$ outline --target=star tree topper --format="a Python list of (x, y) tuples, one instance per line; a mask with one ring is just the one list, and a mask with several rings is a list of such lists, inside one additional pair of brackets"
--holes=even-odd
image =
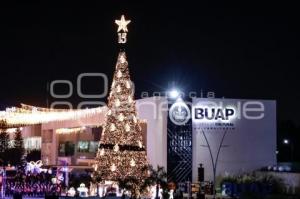
[(125, 20), (125, 16), (123, 15), (122, 15), (120, 20), (115, 20), (115, 22), (118, 26), (118, 28), (117, 32), (120, 32), (122, 29), (124, 32), (128, 32), (127, 25), (132, 21), (128, 20)]

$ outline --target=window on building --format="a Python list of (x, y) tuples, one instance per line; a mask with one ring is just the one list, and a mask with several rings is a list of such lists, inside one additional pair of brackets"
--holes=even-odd
[(59, 146), (59, 155), (61, 156), (65, 156), (65, 143), (60, 143)]
[(78, 152), (89, 152), (89, 142), (87, 141), (79, 141), (78, 144)]
[(27, 138), (24, 138), (24, 148), (29, 151), (34, 150), (40, 150), (41, 148), (41, 137), (31, 137)]
[(94, 141), (90, 141), (89, 152), (92, 153), (96, 153), (98, 149), (98, 142)]
[(75, 144), (70, 142), (65, 142), (65, 156), (73, 156), (75, 151)]

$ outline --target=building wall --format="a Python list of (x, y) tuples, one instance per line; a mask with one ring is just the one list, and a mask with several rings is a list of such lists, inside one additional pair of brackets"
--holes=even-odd
[(104, 124), (106, 110), (104, 110), (104, 111), (98, 114), (92, 114), (89, 116), (76, 119), (72, 120), (56, 121), (42, 124), (42, 129), (41, 127), (42, 135), (42, 159), (45, 163), (50, 165), (54, 165), (58, 164), (58, 160), (59, 136), (60, 135), (56, 134), (56, 130), (62, 128), (73, 128), (87, 126), (100, 126)]
[[(252, 113), (250, 114), (258, 115), (264, 113), (264, 117), (262, 119), (250, 120), (243, 117), (243, 106), (248, 100), (224, 99), (202, 99), (198, 98), (193, 100), (193, 108), (201, 106), (208, 101), (212, 101), (218, 104), (222, 108), (230, 107), (236, 110), (236, 116), (241, 115), (241, 119), (235, 118), (228, 122), (234, 125), (229, 127), (223, 144), (225, 146), (221, 148), (217, 168), (217, 175), (233, 175), (242, 172), (248, 172), (266, 166), (276, 164), (276, 101), (260, 100), (258, 101), (263, 104), (264, 108), (263, 112)], [(218, 148), (226, 127), (219, 128), (214, 126), (214, 123), (210, 123), (195, 121), (194, 110), (192, 114), (193, 120), (193, 181), (197, 181), (197, 168), (201, 162), (205, 170), (205, 180), (213, 180), (212, 164), (210, 154), (203, 134), (203, 130), (206, 135), (211, 148), (214, 159), (216, 158)], [(255, 105), (251, 108), (257, 108)]]
[(38, 125), (34, 125), (25, 127), (22, 128), (22, 135), (25, 137), (40, 137), (41, 135), (41, 124), (36, 124)]
[(167, 107), (167, 103), (168, 103), (166, 99), (161, 97), (153, 97), (147, 98), (137, 100), (136, 104), (138, 116), (138, 118), (146, 121), (147, 125), (147, 156), (150, 163), (155, 167), (158, 165), (167, 168), (167, 114), (168, 116)]

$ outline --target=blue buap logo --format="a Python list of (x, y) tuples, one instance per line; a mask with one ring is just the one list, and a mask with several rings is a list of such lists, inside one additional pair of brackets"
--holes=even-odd
[(191, 117), (191, 115), (189, 107), (185, 104), (183, 100), (179, 98), (171, 107), (169, 111), (169, 117), (172, 122), (177, 125), (183, 125), (187, 123)]

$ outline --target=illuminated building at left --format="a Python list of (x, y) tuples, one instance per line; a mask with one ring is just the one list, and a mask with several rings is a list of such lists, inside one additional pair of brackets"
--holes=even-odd
[[(20, 108), (12, 107), (0, 112), (1, 128), (10, 133), (11, 138), (16, 127), (21, 127), (25, 147), (26, 151), (37, 150), (41, 150), (41, 158), (44, 165), (63, 165), (82, 166), (89, 167), (94, 163), (94, 159), (97, 151), (107, 108), (103, 107), (77, 110), (49, 109), (21, 104)], [(167, 135), (163, 132), (167, 132), (167, 111), (162, 109), (156, 109), (161, 104), (167, 104), (166, 99), (153, 97), (144, 99), (137, 100), (136, 104), (138, 117), (141, 119), (141, 124), (143, 135), (143, 142), (146, 147), (148, 159), (152, 165), (158, 165), (167, 166), (167, 154), (166, 149)]]

